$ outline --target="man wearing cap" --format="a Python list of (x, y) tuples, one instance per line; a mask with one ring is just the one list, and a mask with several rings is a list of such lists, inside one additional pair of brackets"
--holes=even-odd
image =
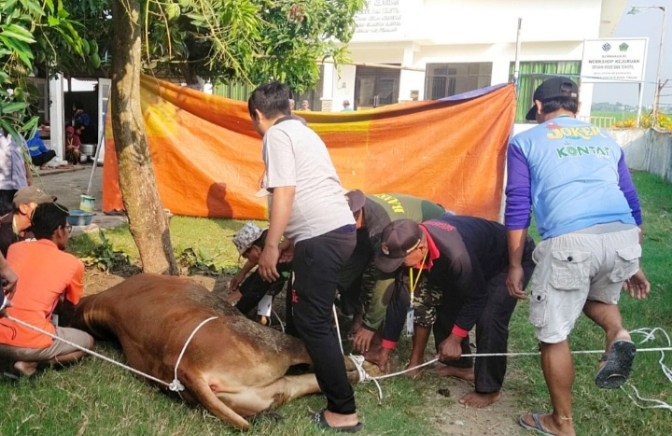
[[(291, 262), (278, 261), (277, 269), (280, 275), (276, 280), (269, 282), (262, 279), (258, 271), (254, 271), (251, 275), (247, 276), (257, 265), (265, 244), (268, 230), (263, 230), (253, 223), (248, 221), (233, 237), (233, 242), (241, 256), (246, 259), (246, 263), (238, 274), (231, 279), (229, 287), (231, 293), (228, 299), (229, 302), (237, 301), (235, 305), (244, 315), (256, 307), (265, 295), (270, 294), (274, 296), (281, 292), (291, 273)], [(288, 298), (287, 315), (287, 326), (286, 333), (295, 334), (291, 317), (291, 298)]]
[(622, 286), (628, 289), (632, 297), (645, 298), (651, 288), (639, 266), (642, 218), (638, 197), (619, 145), (601, 128), (575, 119), (579, 109), (578, 86), (566, 77), (553, 77), (543, 82), (534, 93), (534, 104), (526, 116), (528, 120), (536, 120), (539, 125), (514, 137), (509, 146), (507, 159), (508, 175), (505, 219), (508, 239), (510, 263), (507, 284), (511, 296), (521, 299), (526, 298), (520, 259), (530, 220), (530, 209), (534, 210), (537, 226), (543, 240), (535, 252), (536, 267), (532, 281), (529, 318), (540, 344), (542, 367), (553, 405), (553, 414), (528, 414), (519, 419), (520, 426), (555, 435), (574, 435), (571, 402), (574, 368), (567, 338), (581, 312), (605, 330), (606, 351), (594, 380), (600, 388), (616, 388), (624, 384), (629, 375), (636, 349), (623, 325), (617, 304)]
[(263, 138), (262, 153), (265, 169), (263, 186), (269, 193), (269, 227), (265, 245), (259, 259), (258, 270), (262, 278), (268, 281), (276, 280), (280, 275), (276, 267), (283, 253), (293, 249), (292, 305), (295, 327), (311, 358), (318, 383), (327, 400), (327, 408), (313, 415), (313, 421), (319, 428), (355, 432), (363, 427), (357, 416), (354, 391), (348, 380), (339, 341), (333, 329), (332, 309), (335, 299), (339, 270), (352, 253), (356, 244), (356, 227), (337, 174), (325, 144), (316, 133), (291, 116), (288, 85), (273, 81), (255, 89), (247, 102), (253, 127)]
[[(374, 253), (379, 245), (382, 231), (388, 224), (395, 220), (405, 218), (420, 222), (441, 216), (448, 213), (444, 207), (425, 199), (401, 194), (381, 194), (365, 195), (360, 189), (345, 193), (356, 221), (358, 232), (357, 245), (353, 254), (339, 274), (339, 289), (342, 293), (343, 303), (355, 312), (352, 331), (355, 335), (353, 341), (354, 348), (365, 354), (370, 350), (373, 337), (385, 319), (387, 310), (400, 313), (402, 317), (406, 314), (410, 302), (407, 295), (400, 295), (394, 285), (394, 275), (380, 273), (373, 263)], [(390, 341), (396, 328), (389, 323), (383, 328), (383, 347), (394, 348), (394, 344)], [(384, 370), (385, 362), (374, 361)], [(362, 318), (362, 303), (364, 303), (365, 313)], [(391, 316), (390, 321), (399, 317)], [(387, 333), (388, 328), (392, 328), (392, 332)]]
[(352, 107), (350, 105), (349, 99), (348, 101), (347, 99), (343, 101), (343, 110), (342, 108), (341, 112), (348, 112), (353, 111)]
[(10, 245), (21, 240), (33, 238), (32, 232), (30, 231), (32, 215), (38, 204), (47, 203), (55, 201), (55, 197), (50, 196), (40, 189), (34, 186), (27, 186), (18, 190), (14, 196), (13, 203), (13, 211), (5, 215), (0, 218), (0, 251), (5, 257)]
[[(441, 218), (425, 221), (421, 224), (405, 219), (392, 222), (382, 232), (380, 250), (376, 252), (375, 264), (383, 272), (397, 271), (397, 282), (413, 290), (421, 276), (425, 276), (431, 286), (438, 287), (443, 292), (434, 327), (435, 344), (442, 363), (457, 361), (454, 366), (447, 366), (438, 371), (442, 375), (453, 376), (474, 381), (476, 390), (463, 396), (458, 402), (473, 407), (485, 407), (499, 399), (507, 365), (506, 357), (478, 357), (472, 370), (472, 359), (461, 358), (462, 353), (470, 354), (468, 333), (476, 325), (476, 346), (478, 354), (507, 353), (508, 325), (517, 301), (508, 294), (506, 283), (509, 263), (505, 228), (501, 224), (476, 217), (445, 215)], [(421, 364), (430, 332), (430, 327), (415, 324), (411, 365)], [(532, 256), (534, 242), (528, 237), (525, 242), (521, 264), (525, 273), (522, 281), (528, 280), (534, 267)]]

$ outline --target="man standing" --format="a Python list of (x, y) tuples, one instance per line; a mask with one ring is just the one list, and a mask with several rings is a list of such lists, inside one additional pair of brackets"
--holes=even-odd
[[(383, 272), (397, 271), (399, 284), (415, 289), (420, 277), (424, 274), (429, 285), (439, 289), (441, 294), (436, 311), (436, 322), (433, 326), (436, 346), (441, 362), (451, 365), (438, 370), (440, 374), (475, 381), (475, 390), (462, 397), (459, 402), (471, 407), (485, 407), (498, 400), (507, 367), (507, 357), (479, 357), (473, 364), (472, 359), (460, 358), (463, 353), (470, 354), (468, 333), (475, 325), (477, 354), (506, 353), (508, 346), (508, 325), (517, 301), (508, 294), (506, 280), (509, 265), (506, 230), (501, 224), (476, 217), (443, 215), (445, 216), (418, 224), (410, 220), (396, 220), (383, 230), (381, 246), (375, 257), (376, 266)], [(415, 322), (411, 366), (422, 364), (431, 326)], [(522, 248), (521, 263), (524, 273), (521, 279), (526, 284), (534, 268), (532, 257), (535, 243), (528, 236)], [(403, 317), (397, 330), (397, 338), (403, 326)], [(408, 278), (402, 276), (408, 270)]]
[(273, 82), (257, 88), (248, 99), (248, 107), (254, 128), (263, 138), (263, 158), (265, 166), (264, 187), (270, 192), (269, 199), (270, 224), (264, 247), (258, 262), (258, 272), (267, 281), (276, 280), (279, 276), (277, 265), (280, 258), (293, 250), (293, 267), (292, 298), (294, 323), (297, 331), (304, 342), (313, 362), (318, 383), (328, 402), (327, 408), (315, 415), (313, 419), (320, 427), (353, 432), (363, 428), (357, 417), (353, 388), (348, 381), (338, 339), (332, 327), (331, 309), (334, 303), (339, 269), (355, 249), (355, 223), (325, 144), (317, 134), (292, 117), (289, 107), (289, 88), (284, 84)]
[(645, 298), (651, 288), (639, 266), (642, 221), (638, 196), (619, 145), (600, 128), (575, 119), (579, 109), (578, 86), (569, 78), (555, 77), (543, 82), (534, 92), (534, 105), (527, 114), (527, 120), (537, 120), (539, 126), (515, 136), (509, 146), (506, 212), (506, 222), (510, 262), (507, 285), (512, 296), (521, 299), (525, 298), (521, 260), (523, 245), (530, 222), (530, 208), (534, 210), (537, 225), (543, 240), (535, 252), (536, 267), (532, 280), (529, 317), (540, 343), (542, 367), (553, 405), (553, 414), (525, 414), (519, 421), (521, 426), (554, 435), (574, 436), (571, 402), (574, 368), (567, 338), (582, 311), (605, 331), (607, 347), (594, 382), (601, 388), (616, 388), (625, 383), (631, 370), (636, 348), (622, 322), (617, 304), (623, 284), (634, 297)]
[[(51, 322), (53, 311), (60, 299), (71, 308), (78, 303), (83, 292), (83, 283), (84, 265), (71, 254), (64, 252), (71, 228), (67, 223), (68, 209), (52, 202), (39, 205), (36, 209), (33, 218), (33, 231), (37, 240), (19, 242), (11, 246), (8, 255), (8, 262), (20, 278), (16, 295), (12, 300), (13, 306), (8, 309), (8, 315), (88, 349), (92, 348), (94, 341), (90, 335), (82, 331), (71, 328), (55, 327)], [(6, 319), (0, 319), (0, 354), (10, 359), (15, 370), (24, 375), (30, 376), (36, 371), (39, 363), (57, 363), (62, 364), (78, 360), (85, 354), (79, 349)]]
[(14, 197), (13, 204), (14, 206), (13, 211), (5, 215), (0, 218), (0, 252), (6, 257), (9, 246), (16, 242), (34, 237), (30, 229), (32, 216), (34, 211), (38, 204), (53, 202), (57, 199), (48, 195), (45, 192), (34, 186), (27, 186), (18, 190)]
[(3, 133), (0, 129), (0, 216), (4, 215), (12, 211), (13, 207), (13, 199), (16, 192), (22, 187), (31, 185), (32, 179), (29, 163), (27, 159), (28, 151), (23, 140), (20, 146), (11, 135)]

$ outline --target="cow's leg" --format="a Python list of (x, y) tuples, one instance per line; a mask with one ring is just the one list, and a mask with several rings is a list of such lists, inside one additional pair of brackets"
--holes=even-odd
[(183, 375), (186, 387), (192, 394), (197, 401), (210, 412), (219, 418), (231, 424), (240, 429), (245, 430), (249, 429), (249, 423), (240, 415), (230, 408), (213, 393), (207, 381), (201, 375), (191, 375), (184, 373)]
[(320, 392), (320, 389), (315, 376), (313, 373), (294, 376), (284, 376), (266, 386), (262, 387), (247, 389), (234, 393), (221, 392), (216, 395), (221, 401), (229, 404), (237, 411), (244, 416), (251, 416), (266, 410), (278, 407), (283, 404), (294, 399), (310, 394)]

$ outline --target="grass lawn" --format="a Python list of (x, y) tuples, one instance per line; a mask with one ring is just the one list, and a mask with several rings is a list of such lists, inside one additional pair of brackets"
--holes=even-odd
[[(90, 434), (177, 435), (183, 434), (218, 435), (238, 434), (232, 428), (198, 408), (187, 407), (177, 398), (162, 394), (118, 367), (94, 358), (88, 358), (73, 367), (40, 372), (34, 377), (15, 382), (0, 378), (0, 435)], [(668, 283), (672, 264), (672, 247), (667, 240), (672, 233), (672, 185), (658, 177), (637, 172), (633, 177), (641, 197), (645, 220), (643, 268), (652, 284), (651, 298), (643, 302), (635, 301), (624, 295), (621, 306), (627, 328), (662, 327), (672, 333), (672, 286)], [(437, 389), (454, 383), (428, 373), (417, 380), (399, 377), (382, 382), (385, 398), (382, 405), (378, 404), (376, 387), (370, 383), (356, 385), (358, 408), (367, 423), (361, 435), (404, 434), (436, 434), (445, 430), (447, 409), (455, 400), (437, 395)], [(603, 391), (596, 388), (592, 379), (597, 367), (598, 355), (575, 357), (577, 375), (574, 390), (574, 418), (578, 434), (623, 435), (672, 435), (672, 418), (667, 410), (638, 410), (621, 390)], [(192, 249), (200, 263), (231, 270), (238, 266), (238, 255), (229, 237), (243, 225), (243, 221), (172, 217), (171, 234), (177, 256)], [(493, 416), (502, 423), (485, 428), (479, 433), (464, 427), (462, 434), (516, 434), (515, 421), (520, 413), (549, 410), (549, 401), (538, 357), (511, 358), (505, 387), (508, 397), (515, 399), (513, 407), (501, 416)], [(306, 419), (312, 411), (319, 411), (325, 401), (319, 394), (299, 399), (276, 410), (285, 418), (276, 422), (271, 414), (260, 417), (253, 424), (250, 434), (307, 435), (323, 434)], [(672, 387), (658, 367), (658, 353), (640, 353), (637, 358), (631, 383), (645, 396), (672, 402)], [(518, 305), (511, 326), (510, 351), (535, 351), (537, 346), (532, 329), (527, 321), (527, 303)], [(600, 331), (582, 318), (572, 336), (572, 349), (598, 349), (604, 347)], [(137, 252), (126, 226), (105, 233), (114, 248), (124, 251), (137, 260)], [(70, 251), (82, 256), (90, 252), (101, 240), (95, 235), (83, 235), (71, 240)], [(122, 353), (109, 344), (96, 344), (96, 351), (123, 362)], [(399, 349), (402, 362), (408, 357), (408, 340), (402, 340)], [(488, 409), (478, 412), (485, 417), (495, 412)], [(667, 346), (658, 340), (646, 346)]]

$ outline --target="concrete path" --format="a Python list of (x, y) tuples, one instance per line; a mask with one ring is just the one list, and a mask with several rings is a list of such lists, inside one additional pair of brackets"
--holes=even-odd
[[(92, 164), (86, 164), (67, 169), (37, 170), (37, 175), (33, 176), (33, 183), (49, 194), (57, 197), (57, 202), (71, 209), (79, 209), (81, 195), (86, 193), (92, 168)], [(94, 217), (90, 225), (73, 227), (72, 236), (85, 232), (97, 231), (101, 228), (112, 228), (127, 222), (127, 218), (123, 216), (109, 216), (102, 213), (102, 166), (97, 166), (95, 170), (89, 195), (95, 197)]]

